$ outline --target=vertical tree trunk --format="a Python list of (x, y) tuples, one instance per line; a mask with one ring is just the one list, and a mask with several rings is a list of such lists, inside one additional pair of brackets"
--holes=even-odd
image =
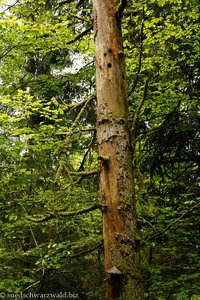
[(96, 64), (97, 104), (97, 135), (99, 154), (100, 191), (103, 209), (103, 233), (105, 257), (105, 267), (107, 279), (106, 295), (106, 299), (135, 300), (143, 299), (143, 291), (142, 278), (139, 263), (139, 257), (137, 249), (137, 225), (133, 183), (132, 153), (131, 148), (130, 134), (128, 124), (128, 111), (125, 72), (125, 67), (121, 33), (119, 16), (117, 11), (119, 6), (120, 0), (93, 0), (94, 14), (94, 25)]

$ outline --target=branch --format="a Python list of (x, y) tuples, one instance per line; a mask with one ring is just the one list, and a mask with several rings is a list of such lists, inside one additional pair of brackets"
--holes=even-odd
[(145, 184), (144, 180), (143, 175), (140, 170), (139, 164), (136, 155), (135, 156), (135, 176), (137, 180), (138, 186), (143, 199), (145, 203), (149, 203), (149, 197)]
[(78, 169), (78, 172), (83, 171), (84, 171), (84, 165), (86, 161), (88, 155), (95, 141), (96, 137), (96, 129), (93, 133), (93, 137), (90, 143), (89, 144), (87, 149), (84, 155), (81, 163)]
[(148, 86), (149, 81), (150, 80), (146, 79), (144, 86), (143, 96), (135, 113), (132, 125), (132, 132), (135, 132), (136, 130), (136, 128), (138, 120), (140, 113), (145, 101), (147, 96)]
[[(74, 133), (87, 132), (93, 132), (91, 131), (95, 132), (96, 130), (96, 128), (94, 127), (90, 127), (92, 128), (87, 128), (79, 129), (75, 130)], [(56, 135), (66, 135), (66, 132), (57, 132)]]
[(151, 236), (149, 238), (145, 237), (144, 240), (148, 241), (152, 239), (156, 238), (162, 235), (169, 230), (170, 230), (173, 225), (174, 225), (189, 213), (195, 209), (199, 208), (200, 207), (200, 203), (199, 203), (195, 205), (189, 209), (178, 218), (175, 220), (170, 224), (163, 230), (159, 232), (158, 233)]
[(103, 245), (103, 243), (100, 244), (95, 246), (87, 250), (79, 252), (79, 253), (74, 254), (69, 257), (71, 258), (75, 258), (76, 257), (85, 255), (94, 251), (102, 247)]
[(66, 42), (66, 45), (69, 45), (77, 41), (84, 36), (88, 34), (86, 33), (88, 33), (93, 29), (93, 25), (91, 26), (84, 31), (78, 35), (73, 39), (70, 41)]
[(144, 202), (148, 203), (149, 201), (148, 193), (146, 188), (143, 176), (140, 170), (139, 164), (136, 151), (136, 134), (138, 121), (140, 113), (146, 99), (148, 87), (148, 80), (145, 81), (144, 87), (143, 98), (142, 98), (136, 111), (133, 119), (131, 131), (132, 133), (132, 143), (133, 157), (133, 161), (135, 173), (135, 177), (137, 181), (139, 189), (141, 193)]
[(76, 3), (76, 8), (78, 8), (87, 0), (79, 0), (77, 4)]
[(73, 109), (83, 105), (89, 100), (97, 99), (96, 98), (96, 92), (92, 93), (92, 94), (81, 101), (77, 101), (73, 103), (69, 104), (60, 104), (55, 97), (52, 97), (51, 99), (52, 103), (56, 106), (54, 107), (59, 107), (59, 106), (63, 109), (61, 110)]
[(79, 16), (78, 16), (75, 14), (68, 12), (68, 15), (72, 17), (74, 17), (74, 18), (87, 23), (91, 24), (91, 20), (88, 20)]
[(15, 7), (19, 2), (20, 1), (16, 1), (14, 4), (10, 5), (5, 5), (8, 6), (3, 12), (3, 13), (12, 8), (13, 7)]
[[(58, 7), (56, 7), (56, 9), (64, 5), (67, 4), (74, 2), (74, 0), (64, 0), (62, 1), (61, 1), (58, 3)], [(87, 0), (79, 0), (77, 4), (76, 3), (76, 8), (78, 8)]]
[[(84, 104), (79, 113), (74, 122), (69, 130), (69, 131), (66, 135), (65, 142), (58, 146), (54, 153), (55, 155), (59, 153), (62, 148), (66, 147), (70, 139), (70, 138), (74, 133), (81, 117), (87, 106), (90, 101), (96, 98), (95, 93), (94, 93), (88, 97), (81, 102), (81, 104)], [(80, 105), (80, 103), (78, 103), (76, 107)]]
[(89, 97), (88, 97), (84, 100), (84, 104), (79, 113), (74, 122), (69, 130), (69, 131), (66, 137), (64, 145), (65, 143), (65, 146), (68, 142), (69, 137), (73, 134), (75, 129), (78, 124), (81, 117), (87, 106), (90, 101), (94, 99), (94, 95), (93, 94)]
[[(56, 172), (54, 183), (58, 183), (60, 179), (62, 171), (63, 171), (64, 168), (65, 170), (65, 164), (66, 154), (62, 154), (60, 157), (60, 161), (59, 166)], [(70, 181), (72, 184), (71, 180)]]
[(143, 38), (144, 22), (144, 7), (142, 13), (142, 19), (143, 17), (141, 27), (140, 43), (140, 47), (139, 62), (138, 69), (135, 81), (133, 85), (133, 86), (128, 94), (128, 97), (130, 97), (133, 92), (134, 92), (137, 85), (141, 69), (142, 62), (143, 46)]
[(87, 97), (83, 100), (79, 102), (78, 102), (68, 105), (68, 107), (72, 107), (73, 109), (78, 107), (82, 105), (91, 100), (97, 99), (96, 98), (96, 92), (93, 93)]
[(66, 217), (83, 214), (100, 208), (99, 204), (96, 203), (86, 208), (74, 211), (53, 211), (48, 212), (46, 216), (38, 214), (38, 217), (35, 217), (31, 215), (26, 215), (25, 218), (30, 221), (35, 222), (43, 222), (54, 218), (61, 217)]
[(120, 0), (120, 1), (116, 8), (116, 12), (119, 19), (121, 20), (122, 16), (123, 16), (123, 12), (127, 5), (127, 0)]
[(99, 207), (99, 204), (96, 203), (94, 204), (89, 207), (82, 209), (74, 211), (57, 211), (55, 214), (55, 216), (71, 216), (83, 214), (94, 210), (99, 209), (100, 205)]
[(5, 49), (7, 50), (0, 56), (0, 60), (1, 59), (11, 52), (11, 51), (21, 44), (22, 41), (19, 42), (15, 45), (11, 47), (9, 49)]
[(95, 170), (85, 171), (76, 171), (78, 172), (74, 171), (69, 171), (69, 174), (73, 176), (89, 176), (98, 174), (98, 170), (97, 170), (93, 169)]
[(74, 2), (74, 0), (62, 0), (64, 1), (60, 1), (58, 4), (58, 8), (59, 7), (66, 4)]
[(28, 290), (34, 286), (39, 284), (41, 281), (40, 280), (36, 282), (35, 282), (24, 289), (24, 292)]

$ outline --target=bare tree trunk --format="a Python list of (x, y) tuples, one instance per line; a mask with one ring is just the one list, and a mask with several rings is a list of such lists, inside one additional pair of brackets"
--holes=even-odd
[(106, 299), (135, 300), (143, 299), (143, 289), (142, 278), (139, 261), (137, 234), (137, 224), (133, 182), (133, 173), (131, 143), (130, 134), (128, 124), (128, 111), (124, 57), (118, 8), (120, 7), (120, 0), (93, 0), (94, 14), (94, 25), (96, 64), (97, 104), (97, 135), (99, 154), (100, 191), (103, 209), (103, 233), (105, 257), (105, 267), (107, 279), (106, 295)]

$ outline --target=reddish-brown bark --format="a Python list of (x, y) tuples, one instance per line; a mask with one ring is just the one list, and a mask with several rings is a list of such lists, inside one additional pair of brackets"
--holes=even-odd
[(133, 176), (131, 142), (128, 124), (128, 111), (126, 87), (125, 67), (121, 31), (119, 21), (117, 15), (117, 8), (120, 1), (108, 0), (94, 0), (94, 25), (96, 65), (97, 103), (97, 135), (99, 158), (100, 190), (103, 209), (103, 234), (105, 257), (105, 267), (107, 279), (106, 295), (106, 299), (135, 300), (143, 299), (143, 291), (141, 273), (139, 263), (139, 257), (137, 247), (137, 225), (135, 203), (133, 184)]

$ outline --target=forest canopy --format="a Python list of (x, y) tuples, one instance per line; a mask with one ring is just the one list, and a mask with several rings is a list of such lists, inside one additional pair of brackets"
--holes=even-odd
[[(12, 2), (1, 1), (0, 18), (0, 293), (54, 293), (65, 292), (76, 293), (80, 299), (95, 300), (104, 299), (105, 289), (104, 255), (102, 233), (102, 206), (100, 198), (98, 169), (99, 163), (96, 122), (97, 108), (94, 41), (95, 35), (92, 3), (88, 0), (67, 1), (45, 0), (20, 0)], [(152, 300), (196, 300), (200, 299), (199, 244), (200, 171), (199, 133), (200, 123), (199, 104), (200, 32), (199, 19), (200, 3), (196, 0), (153, 0), (147, 1), (129, 0), (120, 18), (126, 69), (127, 92), (134, 172), (132, 180), (136, 203), (139, 232), (137, 248), (140, 254), (145, 299)]]

